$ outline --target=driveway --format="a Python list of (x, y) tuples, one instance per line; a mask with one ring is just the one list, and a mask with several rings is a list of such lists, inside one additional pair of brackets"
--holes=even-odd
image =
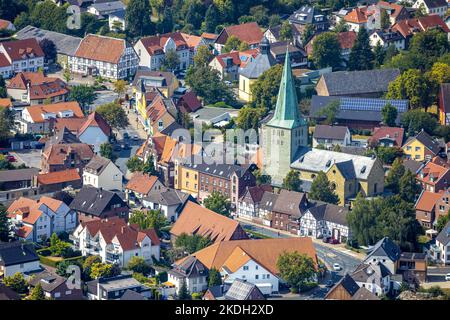
[(32, 167), (40, 169), (41, 167), (41, 150), (39, 149), (25, 149), (23, 150), (18, 150), (10, 152), (10, 154), (14, 156), (17, 161), (13, 164), (17, 166), (24, 164), (29, 167)]

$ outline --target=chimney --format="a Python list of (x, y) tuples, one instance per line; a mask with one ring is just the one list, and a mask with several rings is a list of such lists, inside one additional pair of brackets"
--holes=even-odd
[(126, 226), (122, 226), (121, 229), (121, 233), (124, 234), (125, 232)]

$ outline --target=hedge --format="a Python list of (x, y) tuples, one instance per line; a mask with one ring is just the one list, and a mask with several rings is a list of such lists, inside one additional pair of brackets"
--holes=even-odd
[(48, 257), (41, 255), (39, 255), (40, 261), (43, 264), (52, 267), (56, 268), (59, 263), (65, 261), (72, 261), (76, 260), (81, 259), (84, 257), (80, 256), (64, 259), (57, 260), (53, 259), (56, 257)]

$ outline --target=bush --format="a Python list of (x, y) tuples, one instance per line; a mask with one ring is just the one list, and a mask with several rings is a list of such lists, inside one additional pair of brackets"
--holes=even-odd
[(306, 282), (302, 284), (301, 283), (300, 290), (301, 292), (305, 292), (317, 287), (318, 285), (318, 283), (316, 282)]
[(39, 254), (37, 255), (40, 255), (46, 257), (51, 255), (51, 250), (48, 248), (43, 248), (35, 251)]
[(192, 300), (201, 300), (203, 296), (203, 294), (201, 293), (193, 293), (192, 296)]
[(45, 265), (56, 268), (58, 263), (62, 262), (62, 260), (56, 260), (50, 257), (43, 256), (39, 255), (40, 263), (41, 263)]
[(163, 272), (159, 272), (155, 277), (158, 282), (159, 283), (163, 283), (167, 281), (168, 279), (168, 275), (166, 271), (161, 271)]

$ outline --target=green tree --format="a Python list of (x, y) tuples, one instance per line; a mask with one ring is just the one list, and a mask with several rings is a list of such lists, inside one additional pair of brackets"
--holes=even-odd
[(0, 141), (4, 141), (10, 137), (11, 136), (11, 132), (14, 128), (15, 127), (14, 122), (14, 116), (13, 112), (10, 108), (0, 107)]
[(256, 180), (256, 185), (270, 184), (271, 182), (271, 177), (270, 175), (266, 175), (261, 172), (262, 171), (258, 169), (254, 171), (253, 174), (255, 176)]
[(168, 222), (163, 213), (159, 210), (149, 210), (143, 211), (139, 210), (135, 210), (130, 217), (129, 222), (131, 223), (138, 224), (142, 230), (151, 229), (153, 228), (159, 235), (161, 229), (168, 224)]
[(238, 50), (241, 44), (241, 40), (237, 37), (233, 35), (231, 35), (227, 40), (222, 50), (222, 53), (227, 53), (229, 52)]
[(277, 267), (279, 271), (281, 277), (286, 283), (290, 285), (292, 289), (297, 290), (304, 284), (307, 282), (313, 281), (314, 277), (316, 274), (316, 267), (314, 262), (312, 258), (305, 254), (301, 254), (296, 251), (294, 252), (285, 252), (278, 257), (277, 262)]
[(118, 104), (113, 102), (99, 106), (95, 111), (100, 114), (111, 127), (117, 130), (127, 127), (129, 123), (127, 115), (124, 109)]
[(46, 38), (45, 38), (40, 41), (39, 40), (39, 45), (42, 49), (45, 55), (46, 60), (49, 61), (47, 60), (55, 61), (57, 56), (57, 51), (54, 42)]
[(305, 46), (314, 35), (316, 30), (315, 31), (315, 27), (311, 24), (306, 24), (306, 26), (301, 36), (302, 44)]
[(175, 242), (175, 246), (176, 248), (180, 248), (187, 252), (191, 254), (204, 248), (208, 247), (212, 243), (210, 239), (196, 234), (194, 235), (189, 235), (185, 233), (181, 233), (176, 239)]
[(28, 300), (46, 300), (46, 298), (41, 284), (39, 282), (31, 291), (30, 296), (29, 294)]
[(450, 221), (450, 210), (449, 210), (446, 215), (440, 215), (437, 220), (436, 225), (435, 224), (436, 231), (441, 232), (449, 221)]
[(369, 39), (369, 34), (365, 28), (360, 28), (357, 37), (353, 46), (350, 53), (349, 59), (348, 66), (350, 70), (369, 70), (373, 68), (373, 62), (374, 58)]
[(125, 93), (126, 93), (127, 89), (127, 82), (121, 79), (118, 80), (113, 83), (114, 88), (114, 92), (115, 92), (118, 94), (119, 98)]
[(66, 11), (68, 7), (64, 6), (58, 6), (51, 1), (37, 2), (30, 13), (30, 19), (33, 25), (41, 28), (47, 30), (63, 33), (67, 32), (67, 19), (68, 15)]
[(133, 172), (142, 171), (144, 164), (142, 160), (140, 160), (136, 155), (134, 156), (133, 156), (127, 160), (126, 165), (129, 171), (133, 173)]
[(68, 97), (69, 102), (70, 101), (77, 101), (83, 109), (85, 111), (87, 111), (89, 106), (94, 102), (96, 98), (96, 94), (94, 89), (92, 86), (86, 85), (81, 84), (81, 85), (74, 86), (72, 87)]
[(340, 107), (340, 102), (341, 101), (337, 100), (329, 103), (323, 108), (317, 112), (317, 116), (324, 117), (325, 117), (324, 123), (327, 124), (332, 125), (335, 121), (336, 116), (339, 111)]
[(311, 189), (309, 194), (309, 198), (334, 204), (339, 204), (339, 199), (325, 173), (321, 170), (317, 175), (317, 176), (314, 180), (311, 185)]
[(393, 127), (396, 125), (396, 121), (398, 113), (397, 109), (394, 107), (389, 103), (387, 103), (382, 109), (382, 115), (383, 123), (388, 126)]
[(406, 171), (403, 175), (399, 181), (399, 195), (403, 200), (412, 204), (414, 204), (415, 201), (417, 196), (420, 191), (420, 185), (417, 183), (415, 175), (409, 170), (406, 170)]
[(338, 22), (333, 30), (334, 32), (338, 33), (345, 32), (349, 31), (349, 27), (345, 20), (344, 19), (340, 19), (340, 21)]
[(69, 65), (67, 65), (64, 70), (63, 75), (63, 77), (67, 84), (71, 79), (72, 75), (71, 74), (70, 68), (67, 66)]
[(214, 33), (217, 26), (220, 22), (220, 18), (219, 13), (213, 2), (208, 8), (206, 12), (205, 19), (205, 31), (209, 33)]
[(433, 133), (436, 128), (438, 124), (436, 117), (427, 112), (419, 110), (411, 110), (406, 112), (402, 115), (401, 122), (402, 126), (404, 127), (406, 132), (409, 132), (414, 134), (420, 132), (422, 129), (429, 134), (433, 134)]
[(251, 86), (252, 99), (251, 106), (255, 108), (259, 108), (265, 111), (264, 113), (274, 109), (276, 104), (283, 68), (282, 64), (277, 64), (264, 72)]
[(279, 33), (280, 35), (280, 40), (285, 41), (292, 41), (293, 39), (293, 33), (291, 24), (290, 24), (287, 20), (282, 23)]
[(96, 262), (92, 264), (91, 269), (90, 277), (93, 279), (105, 278), (114, 276), (113, 265)]
[(1, 204), (0, 205), (0, 242), (8, 242), (9, 238), (9, 223), (8, 214), (5, 206)]
[(165, 57), (162, 63), (162, 66), (172, 72), (178, 69), (180, 65), (180, 60), (178, 54), (175, 50), (168, 50), (165, 55)]
[(403, 151), (400, 147), (396, 147), (378, 146), (375, 150), (377, 157), (385, 164), (391, 165), (397, 157), (402, 157), (403, 153)]
[(396, 195), (399, 191), (399, 182), (402, 177), (405, 173), (405, 167), (403, 166), (401, 158), (397, 158), (393, 163), (387, 174), (385, 183), (385, 187), (389, 189)]
[(386, 52), (383, 46), (382, 46), (379, 41), (374, 48), (373, 53), (374, 57), (374, 61), (373, 63), (375, 68), (380, 68), (383, 64), (385, 60), (386, 56)]
[(180, 286), (177, 294), (178, 300), (191, 300), (191, 296), (188, 291), (185, 279), (183, 278), (182, 282)]
[(154, 159), (153, 155), (150, 155), (144, 165), (142, 169), (143, 173), (150, 175), (157, 175), (158, 172), (157, 171), (154, 164)]
[(209, 270), (208, 283), (208, 288), (210, 288), (222, 284), (221, 273), (214, 267)]
[(100, 145), (100, 155), (103, 157), (111, 160), (114, 161), (116, 157), (113, 152), (113, 147), (111, 143), (107, 142), (106, 142)]
[(423, 17), (427, 15), (426, 10), (426, 9), (423, 3), (422, 2), (414, 13), (414, 17), (417, 18)]
[(325, 32), (318, 35), (315, 39), (312, 46), (313, 48), (312, 57), (311, 57), (314, 63), (317, 68), (322, 68), (331, 67), (334, 69), (340, 67), (342, 62), (341, 57), (340, 45), (336, 33), (330, 32)]
[(406, 99), (410, 100), (410, 104), (411, 108), (418, 108), (422, 107), (426, 108), (431, 104), (430, 97), (431, 89), (427, 79), (421, 71), (415, 69), (411, 69), (406, 71), (389, 84), (387, 93), (386, 97), (390, 99)]
[(213, 191), (208, 197), (204, 199), (204, 206), (208, 209), (225, 216), (229, 216), (230, 215), (231, 203), (228, 197), (222, 193), (218, 191)]
[(381, 27), (384, 31), (384, 29), (388, 29), (390, 26), (390, 20), (389, 15), (386, 10), (387, 9), (381, 9), (380, 19), (381, 21)]
[(5, 276), (3, 279), (3, 283), (8, 287), (16, 292), (20, 294), (28, 293), (28, 289), (27, 284), (22, 273), (18, 272), (11, 276)]
[(151, 271), (151, 268), (149, 264), (145, 262), (145, 261), (142, 257), (134, 256), (130, 258), (130, 259), (127, 266), (129, 270), (131, 270), (134, 272), (139, 273), (144, 275), (148, 275)]
[(300, 192), (302, 191), (301, 187), (302, 181), (300, 180), (300, 176), (299, 171), (295, 170), (290, 170), (286, 176), (283, 181), (283, 188), (288, 190), (291, 191), (295, 191)]
[(171, 7), (167, 6), (164, 9), (163, 15), (163, 19), (159, 21), (158, 27), (158, 31), (163, 34), (166, 33), (172, 32), (174, 25), (173, 11)]
[(249, 106), (245, 106), (239, 110), (238, 116), (236, 120), (236, 123), (238, 127), (244, 130), (253, 129), (257, 130), (259, 125), (260, 120), (263, 116), (264, 114), (264, 110), (259, 108), (253, 108)]
[(211, 52), (208, 46), (204, 45), (202, 45), (197, 48), (197, 52), (195, 56), (194, 57), (194, 65), (197, 66), (207, 66), (214, 57), (214, 56)]
[(148, 1), (136, 0), (130, 0), (126, 9), (125, 19), (125, 23), (127, 27), (127, 32), (133, 37), (140, 37), (151, 34), (153, 30), (153, 27), (150, 18), (150, 5)]

